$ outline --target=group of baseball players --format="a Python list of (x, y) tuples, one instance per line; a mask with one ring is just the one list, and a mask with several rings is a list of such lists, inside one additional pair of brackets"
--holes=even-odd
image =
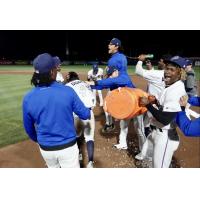
[[(30, 138), (38, 144), (41, 153), (48, 167), (80, 167), (82, 135), (84, 136), (87, 148), (88, 160), (87, 168), (94, 168), (94, 149), (95, 119), (93, 109), (97, 105), (96, 92), (98, 92), (99, 100), (99, 106), (103, 107), (103, 100), (102, 89), (108, 89), (108, 94), (115, 89), (123, 87), (136, 88), (129, 76), (127, 70), (127, 58), (121, 51), (122, 45), (119, 39), (113, 38), (108, 45), (108, 52), (111, 56), (108, 61), (104, 78), (103, 69), (98, 67), (98, 63), (93, 63), (92, 69), (88, 72), (87, 81), (80, 80), (78, 74), (72, 71), (67, 73), (65, 78), (60, 71), (61, 62), (58, 56), (52, 57), (49, 53), (40, 54), (34, 59), (33, 64), (35, 70), (30, 83), (35, 86), (31, 91), (26, 94), (23, 100), (23, 123), (26, 131)], [(200, 115), (189, 108), (191, 105), (200, 106), (200, 99), (196, 93), (196, 86), (195, 77), (191, 61), (183, 57), (166, 55), (161, 58), (158, 63), (158, 69), (153, 68), (150, 61), (146, 58), (145, 54), (139, 55), (135, 73), (144, 78), (148, 83), (147, 92), (151, 98), (142, 97), (138, 100), (141, 107), (146, 107), (148, 111), (145, 114), (136, 116), (131, 120), (120, 120), (120, 126), (119, 143), (113, 146), (117, 149), (124, 150), (129, 148), (127, 144), (127, 138), (129, 122), (133, 120), (138, 139), (138, 144), (140, 152), (134, 158), (138, 160), (144, 160), (148, 159), (151, 163), (151, 167), (158, 168), (166, 168), (170, 167), (172, 158), (179, 145), (179, 137), (176, 131), (177, 124), (186, 136), (200, 136), (199, 130), (200, 124)], [(115, 129), (115, 123), (112, 117), (109, 113), (105, 112), (105, 125), (102, 129), (103, 134), (108, 134)], [(147, 69), (142, 68), (145, 61)], [(191, 120), (191, 114), (197, 120)], [(188, 76), (182, 76), (187, 72)], [(186, 99), (189, 95), (190, 99)]]

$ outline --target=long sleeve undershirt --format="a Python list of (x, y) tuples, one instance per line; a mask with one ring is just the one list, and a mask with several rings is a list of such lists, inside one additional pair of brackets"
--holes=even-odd
[(177, 112), (167, 112), (159, 110), (155, 108), (154, 108), (152, 104), (149, 104), (146, 106), (147, 108), (152, 114), (155, 119), (161, 123), (166, 126), (167, 125), (175, 119)]

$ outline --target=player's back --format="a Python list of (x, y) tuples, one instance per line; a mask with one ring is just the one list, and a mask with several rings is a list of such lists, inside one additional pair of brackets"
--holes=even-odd
[[(84, 108), (82, 103), (72, 88), (66, 87), (54, 81), (50, 86), (46, 87), (37, 87), (33, 88), (30, 92), (25, 95), (23, 102), (23, 112), (31, 116), (33, 120), (37, 125), (37, 137), (38, 143), (44, 146), (60, 145), (72, 140), (76, 136), (76, 132), (73, 123), (73, 117), (72, 112), (78, 113), (84, 118), (88, 119), (88, 109)], [(24, 122), (27, 126), (26, 120), (24, 117)], [(76, 104), (76, 106), (72, 105)]]
[(68, 86), (74, 89), (74, 90), (84, 104), (85, 106), (89, 108), (94, 107), (94, 103), (95, 101), (93, 93), (90, 86), (85, 82), (80, 80), (76, 80), (72, 81), (66, 84)]

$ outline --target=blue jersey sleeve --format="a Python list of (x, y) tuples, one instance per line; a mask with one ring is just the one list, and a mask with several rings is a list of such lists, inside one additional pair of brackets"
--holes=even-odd
[(100, 86), (104, 86), (108, 87), (118, 85), (123, 86), (127, 86), (127, 79), (124, 78), (120, 76), (119, 77), (113, 78), (109, 78), (97, 81), (97, 85)]
[(92, 88), (90, 89), (100, 90), (107, 89), (111, 88), (108, 86), (104, 86), (98, 85), (94, 85), (90, 87)]
[(189, 103), (194, 106), (200, 106), (200, 97), (191, 97), (190, 99), (189, 97), (188, 103)]
[(33, 141), (37, 142), (37, 136), (35, 128), (35, 122), (34, 120), (28, 112), (28, 106), (26, 101), (24, 98), (23, 105), (23, 123), (25, 130), (28, 135)]
[(85, 106), (82, 101), (81, 101), (79, 97), (73, 90), (72, 88), (73, 96), (73, 103), (72, 107), (73, 107), (72, 109), (75, 114), (81, 119), (85, 120), (90, 119), (91, 115), (90, 117), (90, 109), (86, 107)]
[(176, 122), (179, 127), (186, 137), (187, 136), (200, 136), (200, 118), (194, 119), (196, 120), (191, 120), (187, 118), (186, 113), (183, 111), (178, 113), (176, 118)]

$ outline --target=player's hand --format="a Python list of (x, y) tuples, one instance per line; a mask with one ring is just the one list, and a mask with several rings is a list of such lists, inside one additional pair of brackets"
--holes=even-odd
[(186, 107), (188, 100), (188, 96), (186, 95), (181, 97), (179, 102), (180, 104), (180, 106), (182, 106)]
[(156, 104), (157, 100), (155, 96), (154, 95), (150, 95), (149, 94), (148, 99), (151, 104)]
[(139, 106), (144, 107), (150, 103), (147, 97), (140, 97), (139, 100)]
[(138, 56), (138, 60), (143, 61), (144, 62), (146, 58), (145, 54), (142, 54)]

